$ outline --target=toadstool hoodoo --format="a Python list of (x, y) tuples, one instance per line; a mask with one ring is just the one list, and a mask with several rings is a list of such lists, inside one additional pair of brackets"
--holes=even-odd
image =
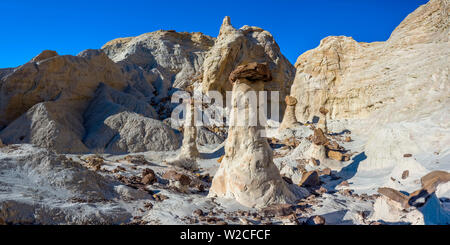
[(233, 84), (232, 97), (232, 106), (230, 118), (230, 124), (228, 137), (225, 144), (225, 155), (217, 172), (213, 180), (209, 195), (211, 197), (233, 198), (243, 205), (250, 207), (262, 207), (277, 203), (289, 203), (295, 201), (295, 197), (281, 177), (279, 171), (273, 162), (273, 154), (267, 141), (267, 139), (261, 136), (261, 131), (265, 128), (257, 122), (253, 121), (258, 110), (258, 103), (251, 103), (257, 100), (251, 98), (254, 92), (263, 91), (264, 83), (271, 80), (271, 74), (266, 64), (250, 63), (246, 65), (239, 66), (230, 74), (230, 80)]

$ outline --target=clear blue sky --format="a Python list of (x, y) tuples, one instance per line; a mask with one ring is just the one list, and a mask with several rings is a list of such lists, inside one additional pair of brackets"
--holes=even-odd
[(42, 50), (47, 49), (55, 50), (61, 54), (76, 54), (85, 49), (92, 48), (99, 48), (108, 41), (120, 37), (134, 36), (159, 29), (194, 32), (199, 31), (212, 36), (217, 36), (223, 17), (229, 14), (233, 26), (238, 28), (244, 25), (258, 26), (271, 32), (280, 46), (284, 55), (293, 63), (300, 54), (317, 46), (320, 40), (327, 36), (334, 35), (352, 36), (358, 41), (370, 42), (387, 40), (394, 28), (406, 17), (419, 6), (425, 4), (428, 0), (257, 0), (224, 1), (168, 0), (108, 0), (61, 0), (57, 1), (47, 0), (2, 0), (0, 4), (0, 21), (1, 25), (0, 48), (0, 68), (19, 66), (28, 61)]

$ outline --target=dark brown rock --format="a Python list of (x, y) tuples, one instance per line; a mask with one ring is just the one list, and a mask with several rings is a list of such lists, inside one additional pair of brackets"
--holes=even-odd
[(314, 129), (314, 135), (313, 135), (311, 140), (314, 144), (319, 145), (326, 145), (324, 144), (328, 143), (328, 139), (326, 137), (324, 133), (321, 128), (318, 128)]
[(320, 175), (331, 175), (332, 171), (330, 168), (326, 168), (320, 171)]
[(302, 176), (302, 178), (299, 184), (299, 186), (306, 187), (316, 187), (320, 185), (320, 181), (319, 176), (317, 171), (311, 171), (304, 173)]
[(230, 74), (229, 79), (231, 83), (234, 83), (236, 80), (241, 79), (246, 79), (250, 81), (270, 81), (272, 80), (272, 76), (267, 64), (263, 63), (259, 63), (253, 62), (248, 64), (239, 66)]
[(191, 183), (191, 179), (187, 175), (178, 173), (177, 172), (173, 170), (168, 170), (170, 171), (165, 172), (163, 176), (164, 179), (166, 179), (174, 181), (178, 181), (183, 185), (188, 185)]
[(400, 204), (403, 208), (407, 208), (409, 207), (408, 200), (409, 202), (409, 197), (402, 193), (394, 189), (385, 187), (383, 187), (378, 189), (378, 193), (384, 196), (385, 196), (391, 200), (396, 202)]
[(295, 106), (297, 103), (297, 99), (295, 97), (291, 96), (286, 96), (285, 99), (286, 105), (291, 106)]
[(403, 157), (407, 158), (412, 157), (412, 154), (407, 153), (409, 154), (404, 154)]
[(402, 178), (403, 180), (409, 177), (409, 170), (404, 170), (406, 171), (403, 171), (401, 179)]
[(261, 210), (265, 217), (266, 216), (277, 217), (281, 216), (285, 216), (291, 214), (294, 210), (292, 205), (290, 204), (274, 204)]
[(326, 115), (329, 111), (329, 110), (323, 107), (322, 106), (319, 110), (320, 113), (324, 115)]
[(142, 175), (143, 177), (141, 183), (145, 185), (150, 185), (158, 181), (155, 174), (153, 170), (149, 169), (144, 169)]
[(204, 215), (203, 211), (201, 209), (197, 209), (193, 211), (193, 215), (196, 216), (198, 216), (199, 217)]
[(326, 145), (327, 148), (331, 150), (339, 151), (343, 149), (336, 141), (329, 141)]
[(329, 150), (327, 153), (328, 158), (330, 158), (338, 161), (342, 161), (344, 156), (343, 153), (342, 153), (338, 151)]
[(449, 173), (445, 171), (433, 171), (422, 177), (421, 180), (422, 187), (428, 191), (429, 193), (433, 193), (436, 189), (439, 184), (442, 184), (450, 181), (450, 173)]
[(307, 225), (325, 225), (326, 223), (326, 222), (325, 218), (319, 215), (315, 215), (317, 216), (313, 216), (309, 218), (306, 222)]

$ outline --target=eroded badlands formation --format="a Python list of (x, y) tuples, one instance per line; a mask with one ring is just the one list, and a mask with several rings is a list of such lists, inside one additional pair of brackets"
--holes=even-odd
[[(62, 55), (48, 49), (20, 67), (0, 69), (0, 224), (450, 224), (450, 149), (449, 22), (450, 0), (431, 0), (408, 16), (385, 42), (361, 43), (349, 37), (326, 37), (316, 48), (301, 55), (294, 66), (284, 57), (272, 35), (261, 28), (246, 26), (236, 29), (226, 16), (216, 39), (199, 33), (180, 33), (173, 31), (157, 31), (136, 37), (122, 38), (111, 41), (98, 50), (86, 50), (76, 56)], [(186, 101), (185, 125), (176, 124), (170, 117), (177, 104), (171, 103), (171, 95), (178, 91), (186, 91), (191, 94), (232, 91), (232, 105), (224, 111), (233, 118), (248, 121), (244, 114), (255, 109), (245, 104), (246, 91), (280, 91), (279, 101), (268, 100), (268, 104), (280, 103), (281, 122), (270, 121), (267, 125), (196, 126), (193, 114), (207, 111), (204, 103), (194, 106), (196, 98)]]

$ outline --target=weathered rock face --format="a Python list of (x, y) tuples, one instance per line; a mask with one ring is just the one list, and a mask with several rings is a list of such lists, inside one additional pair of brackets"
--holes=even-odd
[[(268, 144), (267, 140), (260, 135), (263, 126), (250, 126), (250, 116), (239, 115), (240, 118), (244, 117), (243, 124), (237, 123), (236, 118), (241, 112), (249, 115), (256, 113), (255, 108), (246, 104), (246, 100), (245, 93), (249, 91), (260, 91), (264, 89), (264, 81), (252, 79), (253, 81), (244, 78), (235, 80), (233, 87), (233, 92), (231, 118), (231, 123), (225, 146), (225, 155), (218, 170), (215, 175), (210, 189), (209, 196), (214, 197), (234, 198), (243, 205), (251, 207), (263, 207), (275, 203), (287, 203), (295, 200), (295, 196), (289, 189), (280, 175), (279, 171), (273, 162), (273, 153)], [(240, 68), (241, 72), (245, 72), (245, 69)]]
[(247, 64), (252, 62), (267, 63), (269, 69), (273, 77), (272, 81), (268, 82), (264, 84), (264, 90), (271, 91), (280, 91), (280, 104), (284, 105), (284, 98), (289, 92), (295, 73), (295, 69), (285, 57), (281, 53), (279, 47), (270, 33), (260, 28), (256, 27), (245, 26), (237, 30), (231, 25), (229, 17), (225, 17), (218, 37), (214, 45), (208, 53), (203, 64), (203, 75), (202, 88), (204, 92), (211, 91), (219, 91), (223, 94), (227, 91), (232, 91), (232, 85), (229, 81), (230, 74), (237, 66)]
[(70, 103), (73, 110), (77, 113), (81, 113), (86, 108), (100, 82), (103, 82), (114, 88), (121, 90), (126, 86), (126, 80), (119, 67), (113, 62), (102, 52), (92, 50), (88, 50), (81, 53), (77, 56), (53, 56), (45, 52), (37, 56), (34, 60), (39, 62), (32, 61), (17, 68), (12, 72), (2, 78), (0, 92), (0, 128), (2, 128), (20, 116), (36, 104), (47, 101), (56, 101), (59, 103)]
[[(406, 18), (392, 34), (388, 41), (371, 43), (358, 43), (350, 37), (328, 37), (322, 40), (318, 47), (303, 54), (299, 57), (295, 65), (297, 69), (294, 83), (291, 89), (291, 96), (297, 98), (296, 117), (298, 121), (303, 122), (309, 121), (319, 113), (319, 108), (323, 106), (330, 110), (327, 117), (332, 119), (355, 118), (365, 118), (372, 115), (377, 119), (374, 123), (379, 122), (396, 121), (410, 118), (412, 114), (448, 100), (449, 87), (448, 78), (450, 48), (449, 39), (449, 19), (450, 5), (448, 0), (432, 0), (427, 4), (420, 7)], [(383, 114), (373, 114), (381, 110)]]
[(52, 150), (56, 152), (73, 153), (85, 153), (89, 151), (81, 140), (84, 133), (81, 116), (68, 110), (70, 104), (63, 104), (55, 102), (44, 102), (35, 105), (27, 112), (6, 127), (4, 130), (0, 131), (0, 136), (6, 143), (10, 144), (29, 143)]
[(102, 83), (99, 86), (95, 94), (95, 98), (91, 101), (89, 106), (83, 115), (84, 126), (87, 132), (84, 134), (83, 141), (88, 148), (102, 151), (117, 133), (114, 129), (107, 126), (104, 122), (107, 118), (122, 112), (134, 112), (145, 117), (157, 119), (158, 116), (154, 109), (147, 103), (127, 93), (118, 91)]
[(132, 80), (141, 84), (151, 84), (155, 87), (158, 98), (163, 98), (167, 96), (171, 87), (184, 89), (194, 81), (201, 78), (202, 68), (206, 53), (214, 45), (214, 38), (208, 36), (201, 33), (187, 33), (183, 32), (179, 33), (172, 31), (156, 31), (135, 37), (115, 39), (105, 44), (102, 49), (113, 61), (119, 63), (127, 74), (131, 76)]
[(114, 154), (153, 151), (165, 151), (178, 149), (180, 146), (180, 140), (172, 129), (159, 120), (145, 117), (135, 113), (127, 112), (121, 112), (106, 118), (98, 136), (103, 138), (100, 142), (107, 142), (106, 146), (102, 144), (97, 145), (97, 149), (101, 150), (103, 148), (105, 152)]
[(197, 142), (199, 145), (203, 145), (220, 144), (224, 142), (224, 137), (221, 136), (204, 127), (199, 127), (198, 129)]

